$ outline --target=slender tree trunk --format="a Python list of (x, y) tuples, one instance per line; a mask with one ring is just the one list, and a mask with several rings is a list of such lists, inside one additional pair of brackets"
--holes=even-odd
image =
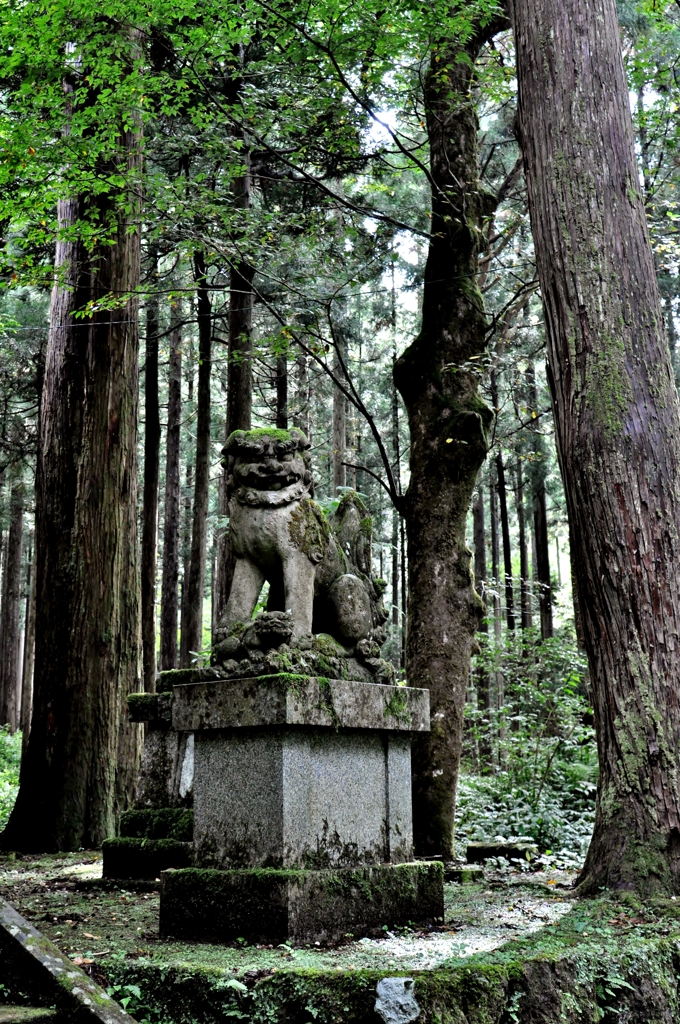
[(199, 339), (195, 478), (191, 538), (191, 550), (188, 581), (185, 575), (186, 599), (186, 615), (182, 633), (182, 646), (189, 655), (202, 649), (203, 617), (203, 606), (207, 550), (207, 529), (209, 502), (211, 422), (211, 384), (212, 330), (211, 303), (206, 278), (204, 254), (199, 251), (194, 256), (197, 287), (197, 306)]
[(486, 349), (486, 327), (482, 297), (477, 287), (479, 242), (490, 205), (479, 187), (477, 140), (478, 124), (470, 89), (474, 63), (484, 41), (492, 32), (491, 28), (469, 40), (462, 56), (459, 45), (447, 42), (435, 47), (425, 85), (425, 104), (430, 151), (432, 195), (432, 232), (425, 271), (421, 332), (396, 363), (393, 373), (409, 414), (411, 478), (404, 504), (408, 537), (409, 608), (406, 647), (407, 675), (412, 684), (430, 689), (432, 732), (418, 735), (413, 744), (413, 798), (415, 846), (419, 853), (453, 857), (453, 830), (465, 700), (469, 679), (471, 651), (483, 605), (474, 590), (465, 533), (467, 514), (478, 471), (485, 457), (491, 412), (479, 396), (476, 376), (461, 365)]
[(515, 626), (513, 585), (512, 572), (512, 553), (511, 553), (505, 470), (501, 453), (499, 452), (496, 457), (497, 488), (500, 510), (504, 565), (504, 586), (506, 606), (506, 621), (508, 629), (513, 630)]
[(172, 308), (173, 325), (171, 329), (168, 380), (168, 406), (167, 413), (163, 559), (161, 592), (160, 653), (160, 666), (162, 670), (176, 668), (178, 651), (177, 639), (180, 523), (180, 444), (182, 363), (180, 318), (181, 311), (176, 300)]
[[(479, 594), (483, 592), (487, 576), (484, 495), (480, 472), (477, 487), (477, 497), (473, 504), (473, 530), (475, 586)], [(484, 667), (478, 666), (475, 675), (475, 679), (478, 702), (488, 715), (491, 709), (491, 690), (489, 674)], [(486, 732), (479, 744), (479, 754), (486, 768), (490, 764), (492, 753), (491, 745)], [(479, 632), (488, 633), (488, 624), (485, 617), (479, 622)]]
[[(0, 842), (5, 848), (27, 850), (73, 850), (96, 847), (114, 831), (116, 816), (132, 798), (138, 766), (140, 728), (128, 725), (125, 699), (140, 684), (140, 600), (138, 574), (137, 501), (138, 291), (140, 280), (139, 196), (141, 169), (141, 134), (136, 126), (121, 133), (121, 161), (131, 180), (128, 203), (117, 203), (107, 193), (96, 197), (97, 211), (88, 211), (82, 198), (60, 200), (56, 265), (60, 272), (52, 293), (49, 336), (42, 399), (36, 494), (36, 651), (32, 724), (17, 801)], [(94, 212), (103, 224), (113, 219), (115, 234), (113, 244), (98, 243), (90, 250), (73, 234), (88, 212)], [(105, 302), (88, 318), (76, 318), (76, 312), (107, 296), (134, 296), (109, 311)]]
[[(337, 497), (339, 488), (347, 487), (347, 469), (345, 463), (347, 459), (347, 399), (341, 390), (334, 386), (333, 391), (332, 424), (332, 440), (333, 496)], [(333, 371), (338, 378), (344, 380), (344, 375), (341, 367), (340, 354), (346, 361), (346, 350), (342, 328), (337, 333), (337, 344), (340, 348), (340, 353), (336, 353), (333, 363)]]
[(296, 375), (297, 380), (296, 387), (295, 414), (293, 418), (293, 425), (302, 431), (309, 440), (310, 436), (310, 401), (307, 356), (303, 353), (299, 353), (295, 359)]
[(2, 600), (2, 613), (0, 625), (0, 725), (7, 724), (12, 733), (18, 728), (20, 713), (21, 674), (20, 669), (20, 630), (21, 574), (24, 504), (24, 484), (18, 476), (12, 484), (10, 499), (10, 521), (6, 552)]
[(288, 430), (288, 363), (286, 354), (284, 353), (277, 356), (276, 363), (276, 427), (280, 429)]
[[(498, 499), (496, 482), (493, 478), (490, 487), (490, 512), (491, 534), (492, 572), (494, 583), (494, 633), (496, 640), (500, 641), (501, 631), (501, 605), (499, 589), (500, 583), (500, 551), (498, 521)], [(492, 463), (491, 469), (495, 468)]]
[(545, 321), (558, 450), (567, 503), (596, 720), (600, 764), (595, 829), (581, 878), (581, 892), (634, 888), (644, 892), (680, 890), (680, 706), (680, 665), (676, 650), (680, 628), (680, 412), (665, 332), (634, 151), (632, 123), (614, 0), (542, 0), (513, 0), (519, 92), (518, 118)]
[(541, 479), (536, 488), (534, 496), (534, 530), (536, 549), (536, 572), (539, 589), (539, 599), (541, 638), (544, 640), (553, 636), (552, 599), (552, 591), (547, 518), (545, 483)]
[(515, 491), (518, 520), (519, 547), (520, 553), (520, 599), (521, 629), (531, 628), (532, 622), (531, 597), (531, 583), (529, 569), (527, 535), (525, 517), (524, 484), (522, 461), (518, 457), (516, 465), (516, 486)]
[[(193, 470), (193, 464), (188, 458), (185, 473), (184, 499), (182, 504), (181, 525), (181, 558), (182, 566), (180, 608), (180, 643), (179, 664), (181, 668), (191, 667), (191, 651), (187, 643), (188, 637), (187, 625), (188, 609), (188, 582), (190, 573), (191, 551), (192, 492)], [(193, 381), (189, 380), (189, 389), (188, 404), (192, 402)]]
[[(160, 444), (159, 375), (159, 300), (157, 294), (150, 297), (146, 312), (144, 479), (143, 492), (141, 571), (142, 647), (143, 655), (144, 689), (148, 692), (155, 692), (156, 668), (156, 591)], [(152, 284), (157, 285), (156, 255), (152, 259)]]
[[(254, 267), (244, 260), (240, 260), (230, 268), (230, 293), (226, 438), (236, 429), (247, 430), (251, 428), (253, 379), (252, 372), (252, 324)], [(235, 564), (229, 541), (228, 531), (224, 530), (218, 538), (214, 595), (216, 604), (214, 619), (218, 624), (222, 620), (231, 588)], [(245, 164), (245, 173), (234, 180), (232, 191), (235, 207), (244, 211), (249, 209), (251, 190), (250, 157), (245, 145), (242, 154)], [(225, 517), (229, 514), (226, 502), (226, 486), (222, 486), (223, 505), (219, 512)]]

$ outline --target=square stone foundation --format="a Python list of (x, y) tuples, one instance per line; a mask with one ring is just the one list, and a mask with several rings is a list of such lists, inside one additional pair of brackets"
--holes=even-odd
[(382, 934), (383, 926), (434, 923), (444, 919), (442, 863), (417, 862), (394, 865), (316, 870), (268, 869), (222, 870), (192, 868), (164, 871), (161, 876), (160, 935), (167, 938), (224, 942), (242, 938), (251, 943), (336, 943), (350, 933), (354, 938)]
[(358, 936), (400, 924), (432, 922), (443, 916), (443, 872), (440, 864), (413, 864), (410, 756), (411, 734), (429, 730), (429, 693), (424, 689), (283, 674), (238, 680), (217, 680), (174, 686), (171, 723), (178, 732), (194, 733), (194, 866), (161, 874), (161, 935), (221, 941), (243, 938), (254, 941), (336, 942), (348, 933)]

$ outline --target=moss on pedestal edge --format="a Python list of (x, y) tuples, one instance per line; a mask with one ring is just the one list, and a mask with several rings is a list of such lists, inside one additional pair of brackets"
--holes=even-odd
[(153, 879), (159, 877), (161, 871), (170, 868), (182, 868), (191, 864), (193, 857), (193, 846), (191, 842), (168, 838), (156, 838), (121, 837), (105, 840), (102, 845), (103, 857), (103, 877), (121, 879)]
[(416, 1024), (581, 1024), (585, 1021), (625, 1020), (627, 1024), (672, 1024), (680, 1018), (678, 991), (680, 984), (680, 933), (639, 938), (634, 932), (615, 936), (614, 940), (584, 942), (576, 929), (585, 910), (580, 905), (557, 926), (546, 928), (527, 939), (506, 944), (492, 953), (478, 954), (459, 962), (456, 957), (441, 967), (427, 971), (408, 969), (343, 970), (288, 967), (248, 972), (247, 956), (240, 971), (158, 961), (104, 960), (100, 965), (113, 984), (138, 984), (148, 1016), (168, 1024), (216, 1024), (231, 1016), (256, 1024), (269, 1024), (273, 1021), (313, 1021), (317, 1024), (364, 1024), (378, 1019), (374, 1011), (378, 981), (387, 976), (415, 978), (415, 997), (421, 1010)]
[(148, 839), (167, 839), (188, 842), (192, 841), (193, 835), (193, 810), (186, 808), (148, 808), (125, 811), (121, 816), (119, 826), (120, 837), (125, 838)]
[(411, 922), (434, 923), (443, 920), (443, 867), (441, 863), (421, 863), (379, 864), (357, 868), (291, 869), (271, 868), (222, 870), (199, 868), (166, 871), (162, 877), (160, 932), (163, 937), (222, 942), (242, 937), (252, 942), (277, 943), (288, 939), (299, 945), (308, 942), (338, 942), (350, 931), (357, 937), (379, 933), (383, 926), (393, 927)]

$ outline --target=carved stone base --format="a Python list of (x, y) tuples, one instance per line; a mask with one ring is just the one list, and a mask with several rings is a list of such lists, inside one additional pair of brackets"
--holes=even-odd
[(443, 864), (435, 862), (420, 862), (394, 865), (316, 870), (270, 869), (219, 870), (192, 868), (164, 871), (161, 877), (160, 935), (166, 938), (226, 942), (242, 937), (251, 943), (336, 943), (349, 933), (354, 937), (382, 934), (382, 928), (416, 923), (421, 924), (443, 920)]

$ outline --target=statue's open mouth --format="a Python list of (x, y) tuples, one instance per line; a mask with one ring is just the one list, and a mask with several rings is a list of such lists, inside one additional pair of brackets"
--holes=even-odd
[(266, 460), (262, 462), (254, 463), (240, 467), (238, 471), (239, 481), (242, 486), (254, 488), (260, 490), (280, 490), (298, 482), (301, 478), (301, 474), (291, 467), (274, 460)]

